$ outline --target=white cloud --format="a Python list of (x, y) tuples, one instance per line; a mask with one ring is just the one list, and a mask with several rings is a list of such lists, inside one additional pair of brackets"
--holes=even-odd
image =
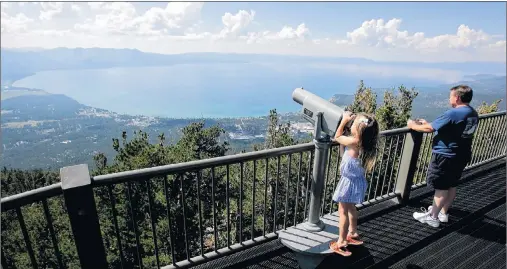
[[(241, 37), (241, 39), (246, 40), (248, 44), (255, 43), (266, 43), (272, 41), (291, 41), (304, 42), (310, 35), (310, 31), (303, 22), (295, 28), (295, 29), (289, 26), (285, 26), (278, 32), (272, 32), (268, 31), (260, 32), (251, 32), (246, 35)], [(291, 44), (290, 42), (287, 44)]]
[(97, 10), (101, 8), (102, 8), (105, 3), (106, 2), (88, 2), (88, 6), (93, 10)]
[(136, 16), (136, 9), (131, 3), (117, 2), (105, 3), (97, 2), (95, 3), (88, 3), (92, 10), (98, 10), (103, 11), (96, 15), (94, 20), (89, 19), (83, 23), (79, 23), (74, 26), (75, 30), (87, 32), (100, 32), (117, 34), (132, 30), (133, 28), (133, 20)]
[[(171, 2), (165, 5), (148, 8), (141, 10), (138, 3), (122, 2), (90, 2), (86, 4), (64, 4), (71, 8), (63, 8), (61, 3), (42, 3), (39, 18), (25, 16), (31, 12), (14, 13), (7, 3), (2, 3), (2, 45), (9, 47), (35, 46), (46, 47), (95, 47), (136, 48), (144, 51), (162, 53), (208, 52), (293, 54), (321, 56), (361, 57), (376, 60), (403, 61), (488, 61), (505, 62), (506, 48), (505, 36), (487, 33), (479, 29), (473, 29), (465, 24), (460, 25), (454, 33), (429, 37), (424, 32), (410, 32), (402, 28), (402, 20), (398, 18), (368, 20), (346, 33), (332, 33), (343, 38), (318, 35), (318, 29), (309, 29), (307, 21), (298, 25), (287, 25), (277, 29), (270, 28), (258, 29), (266, 23), (256, 22), (257, 14), (254, 10), (240, 10), (232, 13), (226, 12), (220, 17), (202, 22), (201, 17), (203, 3), (195, 2)], [(66, 23), (60, 23), (60, 16), (54, 16), (65, 12), (90, 13), (89, 17), (61, 14)], [(44, 23), (32, 23), (40, 18)], [(59, 29), (50, 28), (58, 24)], [(221, 28), (217, 25), (221, 20)]]
[(36, 33), (35, 34), (42, 36), (49, 37), (68, 37), (77, 35), (69, 30), (38, 30), (34, 32)]
[(7, 11), (11, 4), (2, 1), (1, 6), (1, 15), (0, 13), (1, 21), (1, 33), (4, 34), (10, 33), (25, 32), (27, 29), (27, 24), (33, 21), (33, 19), (29, 18), (23, 13), (19, 13), (13, 16), (11, 16)]
[(219, 39), (231, 38), (232, 37), (237, 37), (239, 33), (249, 25), (254, 19), (255, 15), (255, 11), (251, 10), (250, 13), (244, 10), (240, 10), (234, 15), (228, 12), (222, 16), (222, 22), (224, 27), (218, 35)]
[(63, 3), (59, 2), (41, 2), (40, 5), (41, 5), (41, 9), (39, 17), (40, 20), (50, 20), (56, 15), (63, 12)]
[[(400, 30), (402, 19), (394, 18), (386, 22), (382, 19), (374, 19), (363, 22), (361, 26), (351, 32), (347, 32), (347, 38), (336, 42), (339, 44), (358, 45), (374, 47), (407, 48), (412, 48), (421, 51), (437, 51), (453, 49), (464, 49), (485, 47), (489, 47), (494, 36), (487, 34), (481, 30), (470, 29), (469, 27), (463, 24), (459, 26), (455, 34), (449, 34), (430, 37), (426, 37), (423, 32), (418, 32), (411, 34), (407, 31)], [(497, 46), (506, 46), (500, 40)]]
[(75, 4), (72, 4), (71, 6), (71, 10), (79, 13), (81, 11), (81, 7)]
[(156, 32), (173, 33), (177, 32), (181, 34), (185, 32), (186, 29), (194, 25), (200, 17), (200, 13), (204, 3), (192, 2), (172, 2), (167, 4), (167, 5), (164, 9), (156, 7), (150, 9), (144, 14), (136, 19), (136, 22), (140, 27), (141, 32), (146, 33)]
[(402, 45), (398, 42), (402, 40), (404, 45), (405, 44), (414, 38), (418, 38), (421, 33), (417, 33), (411, 38), (406, 31), (399, 31), (398, 29), (401, 23), (401, 20), (396, 18), (384, 23), (383, 19), (378, 20), (374, 19), (363, 22), (361, 26), (351, 32), (347, 32), (347, 39), (343, 40), (338, 40), (339, 44), (363, 45), (370, 46), (381, 46), (386, 45), (391, 46)]
[(291, 27), (285, 26), (277, 35), (278, 38), (283, 39), (297, 39), (304, 38), (309, 35), (310, 31), (309, 30), (304, 23), (301, 23), (295, 30)]
[(467, 26), (463, 24), (459, 26), (455, 35), (442, 35), (430, 38), (426, 38), (421, 40), (420, 44), (417, 44), (417, 48), (422, 49), (434, 49), (444, 47), (452, 49), (456, 49), (475, 48), (486, 45), (491, 40), (491, 36), (485, 33), (481, 30), (477, 30), (471, 29)]
[(93, 20), (89, 20), (84, 23), (79, 23), (74, 26), (77, 31), (100, 32), (107, 34), (138, 35), (164, 35), (178, 33), (183, 33), (187, 27), (193, 26), (199, 18), (203, 3), (195, 2), (171, 2), (164, 8), (155, 7), (151, 8), (141, 15), (137, 11), (133, 3), (117, 2), (108, 3), (98, 2), (87, 3), (92, 10), (98, 13)]
[(492, 48), (496, 48), (505, 49), (506, 47), (506, 41), (504, 40), (500, 41), (498, 41), (493, 44), (489, 44), (488, 47)]

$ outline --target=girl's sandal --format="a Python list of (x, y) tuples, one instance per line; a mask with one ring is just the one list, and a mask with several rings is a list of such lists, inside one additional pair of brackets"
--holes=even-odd
[(345, 247), (348, 245), (346, 245), (339, 247), (336, 241), (334, 241), (330, 243), (330, 249), (334, 252), (345, 257), (351, 256), (353, 254)]
[(353, 237), (350, 235), (348, 235), (346, 239), (348, 243), (348, 244), (357, 246), (360, 245), (364, 244), (364, 242), (360, 240), (356, 239), (356, 238), (360, 237), (357, 235)]

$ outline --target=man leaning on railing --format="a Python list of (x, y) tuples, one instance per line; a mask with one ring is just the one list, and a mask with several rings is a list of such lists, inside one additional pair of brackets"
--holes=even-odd
[(473, 91), (469, 86), (463, 85), (459, 85), (450, 89), (450, 94), (449, 101), (452, 108), (448, 110), (431, 123), (421, 119), (416, 121), (410, 120), (407, 123), (407, 127), (418, 132), (435, 133), (432, 145), (432, 154), (427, 176), (427, 184), (435, 190), (433, 205), (428, 207), (427, 211), (424, 207), (421, 212), (414, 212), (413, 217), (422, 223), (426, 223), (433, 227), (439, 227), (440, 222), (448, 222), (448, 211), (456, 195), (456, 187), (464, 169), (471, 158), (472, 153), (471, 149), (473, 136), (477, 128), (479, 119), (478, 114), (473, 107), (469, 105), (473, 96)]

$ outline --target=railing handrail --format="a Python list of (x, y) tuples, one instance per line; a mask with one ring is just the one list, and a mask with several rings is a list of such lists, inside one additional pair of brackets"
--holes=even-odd
[[(244, 162), (252, 160), (278, 156), (295, 153), (308, 150), (312, 150), (315, 147), (313, 142), (277, 148), (237, 154), (200, 160), (141, 169), (127, 171), (103, 175), (92, 177), (94, 184), (98, 186), (120, 183), (137, 178), (142, 178), (153, 177), (187, 171), (199, 170), (211, 167)], [(1, 200), (1, 206), (2, 210), (7, 210), (41, 200), (46, 198), (50, 198), (62, 194), (61, 183), (56, 183), (51, 185), (39, 188), (3, 198)], [(409, 128), (403, 127), (380, 132), (381, 136), (395, 135), (410, 132)], [(483, 119), (507, 114), (505, 110), (481, 115), (478, 118)]]
[[(399, 128), (387, 130), (380, 132), (381, 137), (382, 136), (393, 135), (409, 132), (411, 130), (407, 127), (403, 127)], [(505, 115), (507, 112), (506, 110), (502, 111), (484, 114), (479, 115), (479, 119), (483, 119), (498, 116)]]
[(49, 198), (63, 194), (61, 186), (62, 186), (61, 182), (51, 185), (31, 190), (21, 193), (6, 197), (1, 199), (1, 207), (2, 211), (5, 211), (37, 201)]
[[(307, 143), (299, 144), (295, 145), (244, 153), (240, 153), (232, 155), (217, 157), (206, 159), (173, 164), (127, 171), (107, 174), (93, 177), (94, 184), (101, 186), (109, 184), (115, 184), (124, 182), (129, 180), (142, 179), (164, 175), (175, 174), (186, 171), (194, 171), (213, 167), (239, 163), (254, 160), (280, 156), (314, 149), (315, 145), (312, 141)], [(381, 136), (395, 135), (408, 132), (410, 129), (406, 128), (400, 128), (388, 130), (380, 132)]]
[(181, 173), (187, 171), (195, 171), (212, 167), (234, 164), (259, 159), (274, 157), (301, 152), (302, 151), (311, 150), (315, 147), (313, 142), (306, 143), (283, 147), (256, 151), (231, 155), (186, 162), (133, 170), (96, 176), (92, 178), (93, 182), (98, 186), (110, 184), (114, 184), (136, 179), (142, 179), (164, 175)]
[(496, 116), (498, 116), (506, 114), (507, 111), (505, 110), (501, 111), (495, 112), (479, 115), (479, 119), (488, 118)]

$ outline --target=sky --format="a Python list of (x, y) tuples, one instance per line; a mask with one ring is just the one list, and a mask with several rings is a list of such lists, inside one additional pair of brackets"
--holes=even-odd
[(79, 47), (130, 48), (148, 52), (169, 54), (196, 52), (249, 53), (263, 53), (317, 56), (356, 57), (382, 61), (451, 62), (480, 61), (506, 63), (506, 3), (497, 2), (304, 2), (103, 2), (1, 2), (1, 47), (6, 48), (32, 48)]

